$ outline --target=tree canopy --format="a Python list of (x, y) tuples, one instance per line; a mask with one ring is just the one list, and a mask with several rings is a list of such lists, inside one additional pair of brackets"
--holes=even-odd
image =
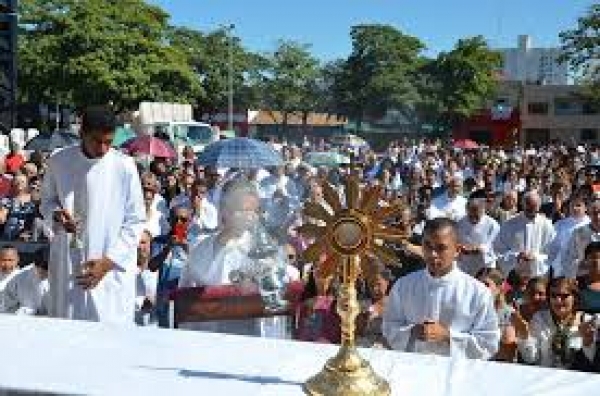
[(579, 18), (576, 27), (570, 30), (565, 31), (560, 34), (563, 54), (562, 60), (568, 62), (572, 68), (577, 78), (581, 80), (586, 87), (582, 94), (597, 105), (600, 105), (600, 4), (595, 4), (588, 9), (587, 13)]

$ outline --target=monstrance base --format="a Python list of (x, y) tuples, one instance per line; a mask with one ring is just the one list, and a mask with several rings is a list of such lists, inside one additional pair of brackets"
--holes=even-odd
[(328, 360), (322, 371), (308, 380), (304, 385), (304, 391), (307, 395), (314, 396), (388, 396), (391, 394), (391, 389), (387, 381), (377, 375), (371, 367), (370, 364), (359, 356), (355, 348), (342, 346), (340, 350), (336, 356)]

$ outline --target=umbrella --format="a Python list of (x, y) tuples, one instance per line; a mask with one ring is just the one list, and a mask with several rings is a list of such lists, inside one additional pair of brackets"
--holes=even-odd
[(127, 141), (131, 139), (136, 137), (136, 133), (130, 128), (120, 127), (116, 129), (115, 134), (112, 145), (114, 147), (120, 147)]
[(332, 152), (326, 151), (324, 152), (311, 152), (306, 154), (305, 161), (312, 166), (317, 167), (323, 166), (330, 167), (337, 167), (346, 164), (350, 164), (350, 158), (344, 155), (334, 151)]
[(210, 144), (198, 155), (198, 161), (200, 165), (209, 166), (214, 166), (218, 168), (238, 168), (247, 169), (277, 166), (283, 165), (283, 160), (280, 154), (267, 144), (257, 140), (248, 138), (241, 137), (230, 139), (220, 140)]
[(149, 135), (142, 135), (126, 141), (121, 147), (123, 148), (132, 155), (140, 154), (150, 156), (164, 158), (176, 158), (177, 154), (171, 145), (163, 140)]
[(60, 130), (58, 131), (42, 133), (30, 140), (25, 146), (25, 150), (36, 151), (49, 152), (79, 143), (80, 140), (78, 136), (66, 130)]
[(475, 149), (479, 148), (479, 144), (474, 141), (469, 139), (459, 139), (461, 140), (456, 140), (453, 145), (454, 148), (463, 149)]

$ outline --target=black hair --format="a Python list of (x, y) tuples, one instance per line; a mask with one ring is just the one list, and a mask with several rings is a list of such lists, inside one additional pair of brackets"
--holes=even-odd
[(448, 218), (441, 217), (439, 218), (431, 219), (426, 222), (423, 231), (423, 236), (431, 234), (447, 228), (451, 230), (456, 239), (458, 235), (457, 230), (456, 222)]
[(34, 251), (33, 256), (32, 255), (34, 265), (45, 270), (48, 270), (49, 248), (50, 247), (40, 247)]
[(83, 111), (82, 122), (81, 128), (83, 132), (98, 131), (114, 131), (117, 126), (117, 119), (113, 110), (108, 106), (90, 106)]
[(595, 253), (600, 252), (600, 241), (591, 241), (586, 247), (584, 251), (584, 257), (586, 257), (586, 258)]

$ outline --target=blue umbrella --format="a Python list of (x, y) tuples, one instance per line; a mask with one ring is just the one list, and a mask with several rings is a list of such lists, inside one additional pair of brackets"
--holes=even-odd
[(237, 168), (248, 169), (270, 167), (283, 165), (283, 160), (280, 154), (267, 144), (260, 141), (248, 138), (241, 137), (230, 139), (220, 140), (205, 147), (203, 151), (198, 156), (198, 161), (200, 165), (207, 166), (214, 166), (218, 168)]
[(25, 150), (48, 152), (51, 152), (57, 149), (80, 143), (80, 139), (77, 135), (65, 130), (59, 130), (61, 131), (48, 132), (42, 133), (30, 140), (25, 146)]

